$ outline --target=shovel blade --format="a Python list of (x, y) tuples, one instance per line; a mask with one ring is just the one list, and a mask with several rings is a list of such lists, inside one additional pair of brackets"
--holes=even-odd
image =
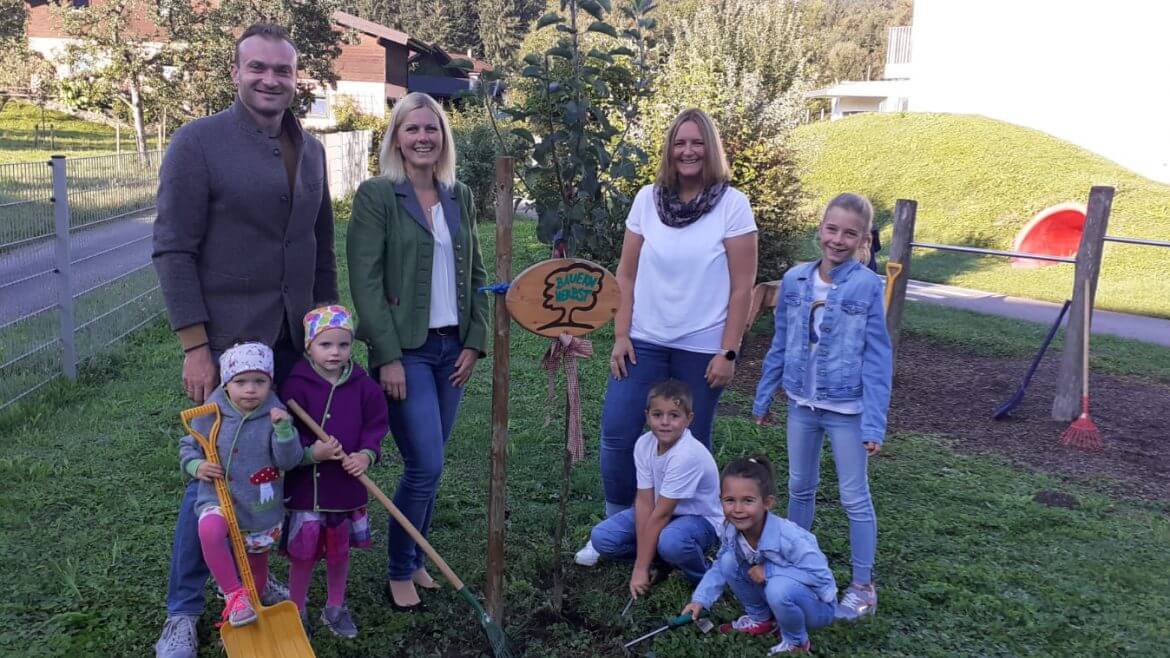
[(229, 623), (222, 626), (221, 633), (228, 658), (313, 658), (315, 655), (303, 627), (298, 609), (292, 601), (284, 601), (273, 606), (257, 608), (258, 619), (253, 623), (242, 627), (232, 627)]

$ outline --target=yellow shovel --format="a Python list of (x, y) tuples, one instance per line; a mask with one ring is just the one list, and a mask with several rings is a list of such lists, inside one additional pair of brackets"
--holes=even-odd
[(884, 311), (888, 313), (893, 295), (895, 282), (900, 276), (903, 270), (903, 264), (896, 262), (887, 262), (886, 267), (886, 282), (884, 300)]
[[(226, 481), (221, 478), (214, 481), (221, 509), (229, 529), (235, 561), (245, 588), (257, 613), (257, 621), (245, 626), (234, 627), (226, 623), (221, 627), (221, 635), (227, 656), (237, 658), (302, 658), (315, 656), (306, 634), (296, 605), (290, 601), (284, 601), (272, 606), (261, 605), (247, 558), (243, 541)], [(182, 411), (180, 415), (184, 427), (201, 445), (210, 463), (219, 465), (216, 442), (221, 423), (220, 409), (214, 402)], [(194, 418), (213, 414), (215, 418), (208, 437), (193, 428), (191, 422)]]

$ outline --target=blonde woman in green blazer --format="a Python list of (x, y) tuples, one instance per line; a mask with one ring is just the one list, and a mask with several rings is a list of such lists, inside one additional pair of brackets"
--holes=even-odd
[[(411, 93), (395, 105), (381, 151), (382, 175), (362, 183), (355, 196), (347, 239), (350, 286), (358, 319), (357, 336), (369, 346), (369, 369), (387, 395), (391, 433), (406, 465), (393, 501), (424, 535), (428, 533), (444, 459), (444, 447), (452, 430), (465, 383), (470, 379), (476, 360), (484, 354), (487, 331), (487, 299), (478, 291), (487, 279), (476, 232), (475, 208), (469, 188), (455, 179), (455, 155), (450, 124), (441, 106), (425, 93)], [(395, 608), (412, 609), (420, 603), (415, 585), (428, 589), (438, 587), (424, 568), (424, 554), (392, 518), (389, 527), (388, 591)]]

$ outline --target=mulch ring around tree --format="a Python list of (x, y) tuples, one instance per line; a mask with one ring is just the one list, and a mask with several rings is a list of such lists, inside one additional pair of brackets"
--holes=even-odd
[[(1023, 400), (1008, 419), (999, 422), (992, 418), (995, 409), (1016, 391), (1030, 362), (1028, 358), (1007, 358), (976, 355), (937, 345), (926, 339), (904, 334), (899, 350), (890, 413), (890, 432), (944, 435), (955, 439), (954, 448), (962, 453), (999, 455), (1020, 467), (1057, 476), (1114, 495), (1170, 504), (1170, 386), (1135, 377), (1100, 374), (1090, 374), (1090, 415), (1102, 433), (1104, 449), (1090, 454), (1060, 445), (1059, 437), (1070, 423), (1053, 421), (1050, 416), (1060, 352), (1050, 350), (1035, 374)], [(752, 397), (770, 336), (748, 335), (732, 388)], [(1042, 492), (1043, 503), (1065, 506), (1076, 503), (1057, 498), (1049, 502), (1050, 492)], [(739, 412), (750, 415), (750, 408)]]

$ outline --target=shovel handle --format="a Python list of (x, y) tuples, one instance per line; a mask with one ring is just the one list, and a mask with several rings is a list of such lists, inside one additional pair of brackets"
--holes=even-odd
[[(450, 568), (445, 561), (435, 550), (427, 540), (370, 478), (363, 473), (358, 479), (372, 496), (379, 501), (388, 512), (402, 527), (438, 568), (445, 578), (457, 592), (464, 588), (464, 584), (461, 580)], [(285, 403), (289, 410), (322, 441), (327, 441), (331, 438), (317, 422), (294, 400), (290, 400)]]
[[(668, 625), (672, 628), (677, 628), (691, 623), (696, 620), (688, 613), (684, 613), (676, 617), (667, 620)], [(710, 617), (710, 611), (705, 608), (700, 613), (699, 618), (705, 618)]]

